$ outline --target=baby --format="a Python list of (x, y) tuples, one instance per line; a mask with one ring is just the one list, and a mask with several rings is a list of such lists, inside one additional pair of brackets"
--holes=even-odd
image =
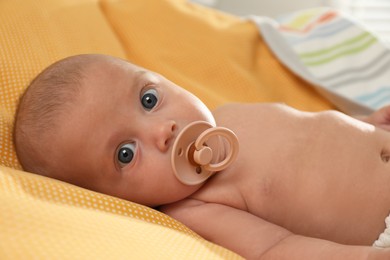
[[(212, 112), (196, 97), (158, 74), (117, 58), (103, 55), (86, 54), (67, 58), (50, 66), (37, 76), (21, 99), (15, 123), (14, 139), (18, 157), (25, 170), (54, 178), (100, 192), (156, 208), (182, 222), (205, 238), (251, 259), (390, 259), (390, 249), (382, 249), (370, 246), (386, 228), (384, 222), (390, 211), (390, 133), (381, 129), (390, 127), (390, 108), (386, 107), (359, 121), (334, 110), (315, 113), (299, 111), (282, 104), (232, 104), (221, 107)], [(178, 133), (190, 123), (199, 120), (226, 127), (236, 133), (240, 146), (238, 157), (232, 165), (216, 174), (203, 184), (183, 185), (174, 175), (170, 162), (172, 145)]]

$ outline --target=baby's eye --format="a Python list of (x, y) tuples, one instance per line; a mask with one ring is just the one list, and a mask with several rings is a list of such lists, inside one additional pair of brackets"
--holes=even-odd
[(154, 108), (156, 105), (158, 101), (158, 94), (156, 90), (154, 89), (149, 89), (142, 94), (141, 99), (142, 106), (148, 111)]
[(117, 159), (121, 167), (124, 167), (131, 162), (134, 156), (135, 152), (135, 144), (133, 143), (128, 143), (123, 145), (118, 149), (117, 154)]

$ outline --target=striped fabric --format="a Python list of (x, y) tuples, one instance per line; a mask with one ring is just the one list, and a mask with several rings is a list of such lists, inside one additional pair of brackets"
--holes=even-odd
[[(284, 16), (275, 21), (254, 19), (261, 28), (268, 25), (268, 30), (262, 30), (262, 34), (269, 39), (268, 44), (273, 45), (277, 39), (284, 41), (278, 48), (270, 46), (281, 60), (285, 60), (285, 64), (299, 75), (317, 85), (320, 91), (343, 110), (350, 113), (368, 112), (390, 104), (390, 52), (389, 47), (375, 35), (357, 21), (343, 13), (329, 8), (317, 8), (303, 11)], [(348, 101), (356, 106), (352, 109), (347, 105)], [(291, 54), (286, 57), (285, 52)], [(270, 33), (270, 28), (275, 29)], [(298, 71), (295, 67), (299, 67)]]

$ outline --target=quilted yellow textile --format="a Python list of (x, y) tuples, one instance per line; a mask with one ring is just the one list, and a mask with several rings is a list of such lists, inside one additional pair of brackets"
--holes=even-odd
[(232, 259), (239, 258), (236, 254), (202, 239), (186, 227), (165, 215), (151, 209), (133, 203), (83, 189), (61, 182), (22, 171), (17, 161), (12, 143), (12, 125), (18, 98), (34, 75), (51, 63), (67, 56), (82, 53), (104, 53), (127, 59), (160, 73), (198, 95), (212, 108), (230, 101), (242, 102), (281, 101), (302, 109), (315, 110), (330, 108), (329, 104), (320, 97), (305, 83), (294, 76), (277, 62), (262, 41), (256, 29), (252, 24), (232, 16), (187, 3), (182, 0), (3, 0), (0, 3), (0, 239), (0, 259), (59, 258), (121, 259), (192, 258)]

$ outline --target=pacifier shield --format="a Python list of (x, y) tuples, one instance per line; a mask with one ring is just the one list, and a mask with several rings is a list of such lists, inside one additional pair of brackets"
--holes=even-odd
[[(223, 127), (214, 127), (206, 121), (198, 121), (190, 124), (183, 129), (179, 134), (174, 143), (172, 152), (171, 161), (172, 166), (175, 176), (183, 183), (189, 185), (196, 185), (205, 181), (215, 172), (223, 170), (231, 164), (237, 157), (239, 145), (238, 144), (238, 140), (233, 131)], [(207, 146), (207, 141), (214, 136), (223, 137), (229, 144), (229, 150), (226, 155), (226, 157), (220, 162), (212, 163), (213, 157), (217, 156), (220, 152), (219, 150), (213, 151), (212, 148)], [(222, 148), (217, 146), (213, 149), (217, 149)]]
[(188, 125), (180, 132), (175, 141), (173, 147), (171, 158), (171, 162), (174, 173), (177, 178), (183, 183), (187, 185), (195, 185), (199, 184), (203, 182), (212, 175), (212, 171), (206, 170), (203, 166), (196, 164), (192, 156), (195, 150), (194, 144), (199, 135), (208, 129), (212, 128), (213, 126), (207, 122), (202, 121), (198, 121), (192, 123)]

